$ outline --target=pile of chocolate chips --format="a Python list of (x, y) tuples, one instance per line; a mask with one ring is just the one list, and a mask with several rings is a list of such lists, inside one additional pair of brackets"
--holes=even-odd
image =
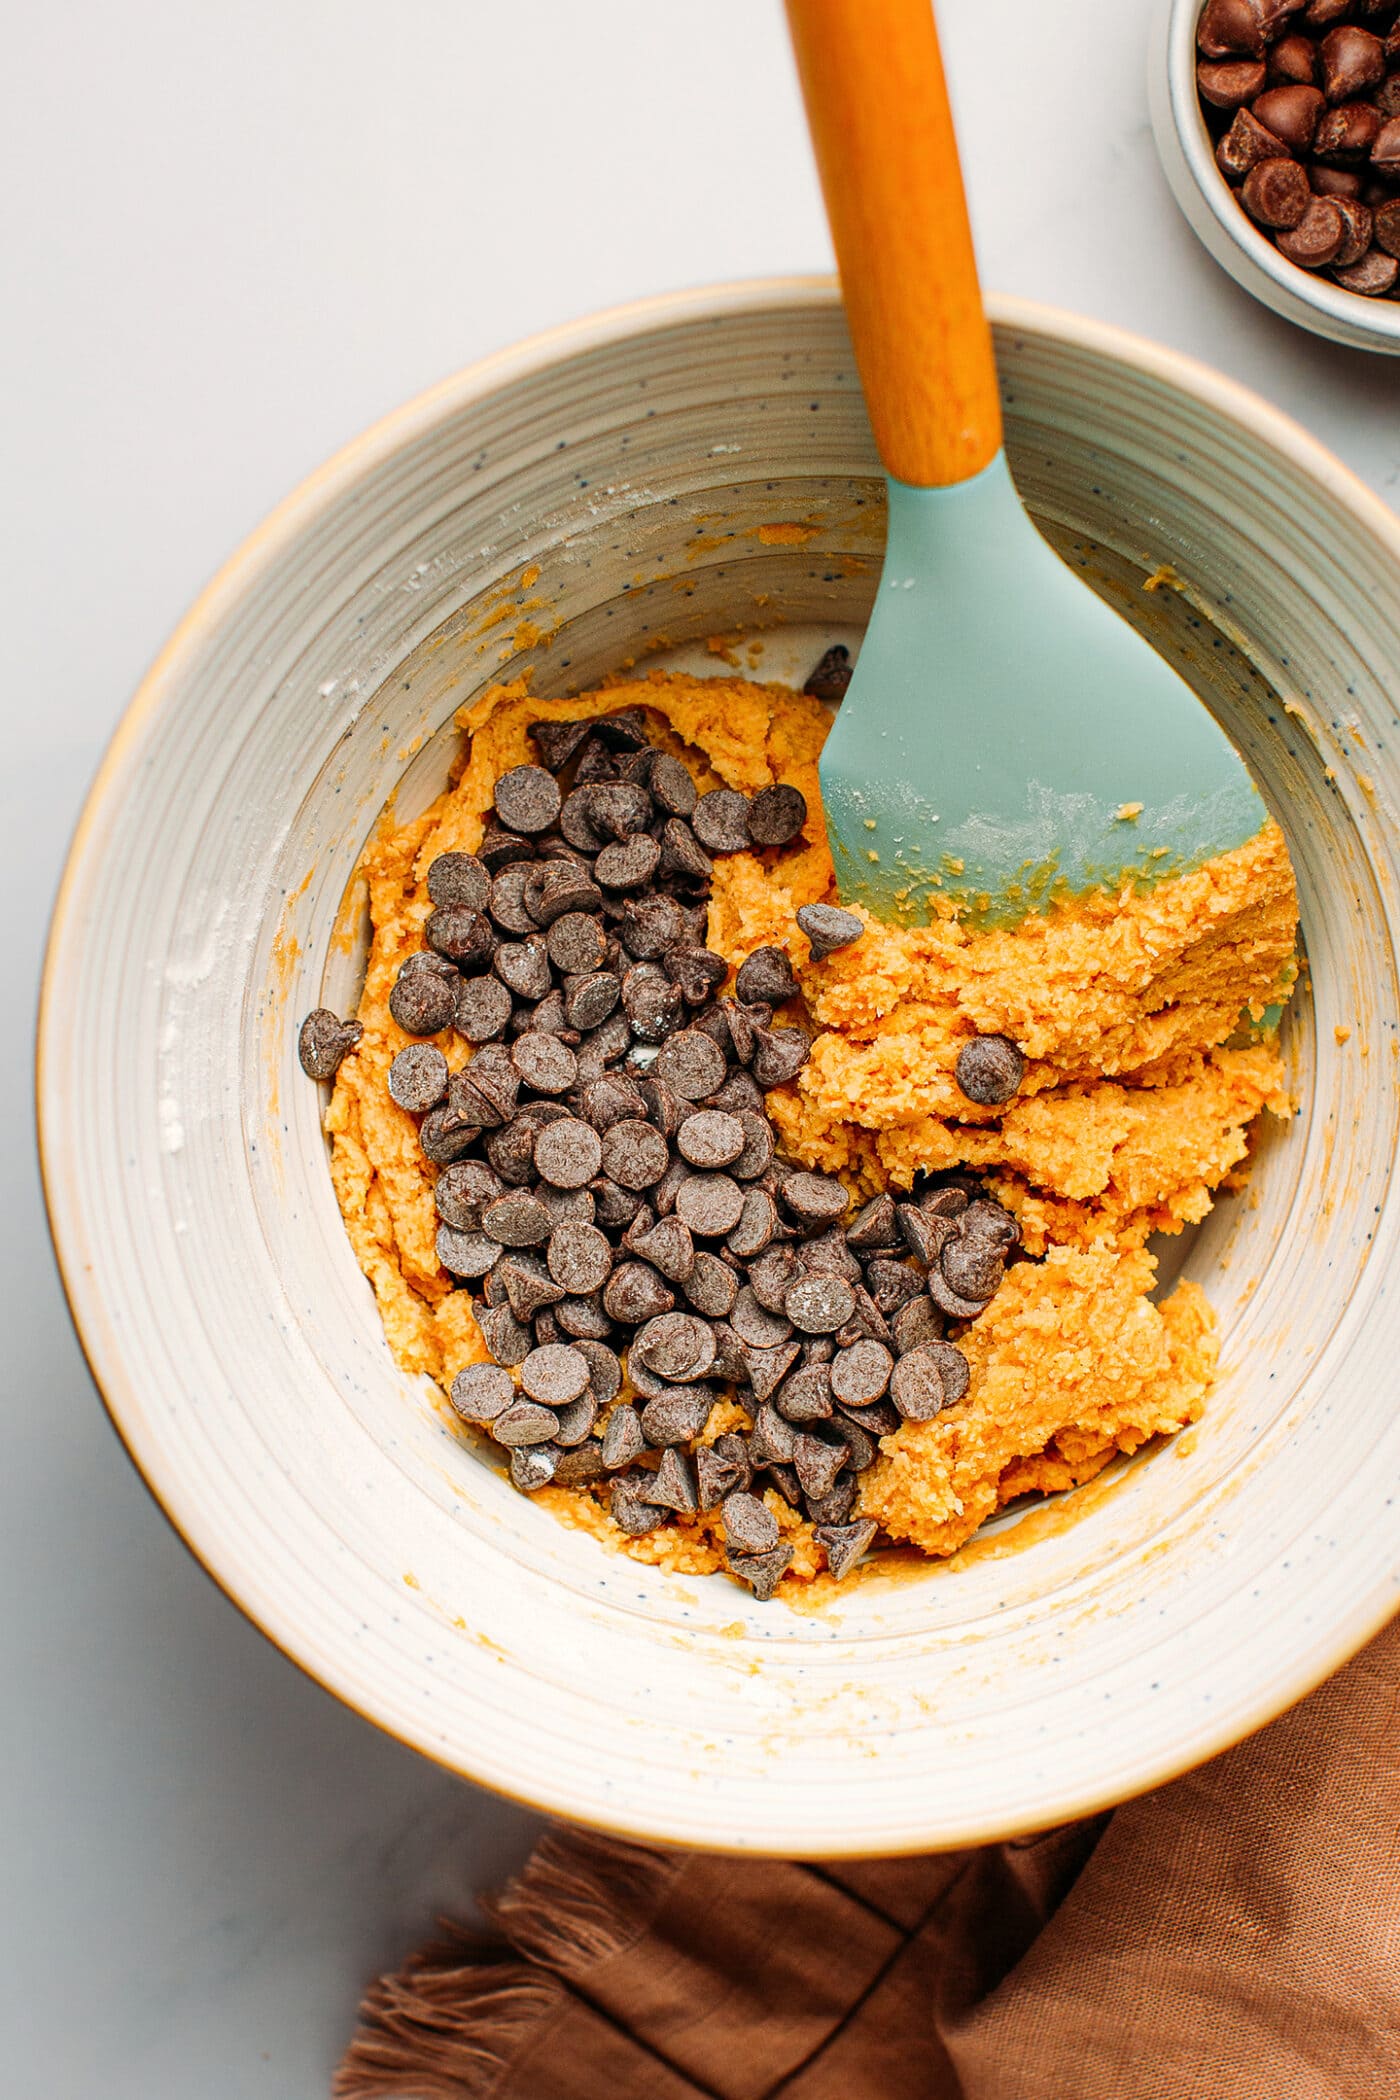
[(1395, 0), (1208, 0), (1199, 18), (1197, 80), (1203, 111), (1218, 141), (1215, 159), (1246, 210), (1290, 261), (1307, 270), (1329, 270), (1339, 285), (1364, 297), (1400, 296), (1400, 9)]
[[(871, 1544), (875, 1523), (853, 1518), (857, 1477), (901, 1420), (928, 1420), (967, 1392), (968, 1361), (948, 1337), (983, 1312), (1020, 1237), (1014, 1219), (966, 1176), (931, 1177), (905, 1200), (882, 1194), (851, 1219), (843, 1183), (780, 1159), (764, 1094), (794, 1078), (808, 1057), (808, 1036), (774, 1016), (799, 990), (785, 951), (769, 945), (748, 956), (726, 998), (727, 962), (704, 944), (713, 854), (785, 846), (801, 833), (807, 806), (793, 786), (699, 794), (684, 764), (649, 743), (643, 714), (630, 711), (590, 721), (537, 723), (531, 731), (541, 760), (503, 775), (479, 853), (442, 855), (429, 868), (428, 946), (404, 963), (388, 1003), (412, 1042), (392, 1062), (389, 1092), (420, 1121), (420, 1145), (437, 1168), (438, 1260), (467, 1289), (492, 1361), (460, 1372), (450, 1392), (456, 1410), (507, 1450), (517, 1488), (606, 1486), (612, 1518), (633, 1537), (719, 1507), (729, 1568), (760, 1598), (771, 1598), (793, 1555), (761, 1493), (767, 1483), (810, 1520), (838, 1579)], [(1021, 1053), (1001, 1036), (965, 1044), (957, 1074), (970, 1100), (1008, 1100), (1022, 1079)], [(862, 921), (833, 905), (812, 905), (796, 914), (818, 960), (861, 937)], [(752, 1428), (700, 1442), (722, 1391), (739, 1394)], [(320, 1078), (338, 1022), (320, 1011), (302, 1031)], [(452, 1026), (474, 1049), (455, 1076), (432, 1036)]]

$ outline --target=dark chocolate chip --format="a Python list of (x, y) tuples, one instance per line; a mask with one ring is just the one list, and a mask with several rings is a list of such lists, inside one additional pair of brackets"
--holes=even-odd
[(519, 834), (534, 835), (546, 831), (559, 816), (562, 798), (558, 783), (550, 772), (537, 765), (520, 765), (499, 777), (495, 787), (494, 804), (496, 815), (504, 826)]
[(724, 1080), (726, 1069), (724, 1054), (711, 1037), (697, 1029), (689, 1028), (671, 1034), (659, 1050), (653, 1067), (654, 1075), (683, 1100), (696, 1101), (712, 1094)]
[(646, 962), (629, 969), (622, 981), (622, 1004), (633, 1036), (641, 1043), (659, 1044), (680, 1027), (685, 1016), (685, 1000), (680, 987), (669, 980), (657, 964)]
[(613, 1482), (610, 1498), (610, 1513), (614, 1522), (628, 1536), (642, 1536), (655, 1530), (667, 1521), (668, 1512), (644, 1498), (644, 1492), (650, 1483), (650, 1475), (628, 1476)]
[(487, 1138), (485, 1148), (490, 1164), (503, 1181), (513, 1186), (525, 1186), (537, 1178), (534, 1163), (534, 1143), (537, 1126), (521, 1117), (504, 1128), (493, 1131)]
[[(594, 1484), (605, 1476), (598, 1445), (590, 1439), (584, 1439), (576, 1449), (562, 1450), (555, 1469), (554, 1483), (561, 1486), (578, 1487)], [(575, 1403), (575, 1409), (582, 1407), (584, 1403)]]
[(502, 932), (524, 938), (536, 930), (535, 922), (524, 901), (525, 887), (535, 870), (535, 862), (511, 862), (493, 880), (489, 910), (492, 921)]
[(653, 800), (665, 813), (682, 818), (689, 817), (697, 805), (697, 792), (693, 779), (682, 762), (666, 752), (658, 752), (653, 755), (645, 782)]
[(901, 1202), (896, 1207), (896, 1218), (904, 1241), (916, 1258), (927, 1266), (932, 1266), (938, 1259), (944, 1246), (957, 1229), (953, 1221), (913, 1202)]
[(751, 1067), (754, 1079), (765, 1090), (787, 1083), (794, 1078), (807, 1062), (810, 1050), (809, 1040), (802, 1030), (794, 1028), (755, 1028), (755, 1046)]
[(523, 904), (534, 924), (542, 929), (548, 929), (560, 918), (573, 913), (592, 914), (600, 909), (603, 895), (589, 875), (571, 863), (556, 860), (539, 864), (526, 878), (522, 892)]
[(953, 1289), (940, 1265), (930, 1268), (927, 1281), (929, 1293), (934, 1305), (951, 1320), (968, 1321), (976, 1319), (985, 1309), (988, 1299), (984, 1297), (967, 1297)]
[(628, 1250), (657, 1268), (669, 1281), (683, 1284), (693, 1272), (696, 1258), (693, 1238), (689, 1228), (678, 1217), (672, 1216), (642, 1226), (640, 1217), (629, 1230), (624, 1242)]
[(600, 1146), (601, 1170), (612, 1180), (626, 1188), (638, 1191), (650, 1187), (660, 1180), (667, 1167), (669, 1155), (666, 1139), (648, 1123), (634, 1117), (627, 1117), (611, 1125), (602, 1138)]
[[(357, 1020), (342, 1021), (330, 1009), (318, 1008), (307, 1015), (301, 1026), (298, 1037), (298, 1057), (304, 1072), (315, 1081), (329, 1081), (334, 1077), (343, 1059), (362, 1037), (363, 1027)], [(410, 1027), (396, 1012), (394, 1017), (411, 1034), (437, 1033), (437, 1027), (429, 1028)], [(392, 1012), (397, 985), (389, 998)]]
[(674, 1137), (685, 1117), (692, 1112), (690, 1104), (681, 1100), (665, 1082), (657, 1077), (653, 1069), (637, 1080), (636, 1085), (643, 1102), (646, 1119), (668, 1139)]
[(748, 822), (749, 803), (745, 796), (727, 788), (718, 788), (699, 796), (690, 817), (691, 827), (703, 847), (711, 854), (727, 854), (750, 850), (751, 844)]
[(695, 835), (691, 826), (684, 818), (673, 816), (667, 818), (662, 825), (660, 838), (661, 850), (660, 873), (666, 879), (678, 878), (684, 885), (707, 886), (713, 872), (713, 860)]
[(533, 1253), (515, 1252), (502, 1257), (498, 1273), (506, 1291), (510, 1309), (521, 1322), (532, 1321), (543, 1310), (559, 1302), (567, 1294), (551, 1278), (543, 1261)]
[(466, 1420), (484, 1426), (491, 1424), (515, 1402), (515, 1386), (507, 1371), (495, 1364), (474, 1364), (456, 1374), (450, 1389), (450, 1399), (455, 1411)]
[(699, 1385), (674, 1385), (665, 1394), (648, 1400), (641, 1417), (643, 1432), (649, 1445), (656, 1448), (689, 1442), (703, 1431), (714, 1404), (714, 1395), (710, 1388)]
[(880, 1455), (877, 1441), (864, 1429), (846, 1415), (838, 1414), (831, 1419), (830, 1431), (846, 1445), (848, 1456), (846, 1461), (851, 1472), (859, 1473), (869, 1469)]
[(833, 1226), (804, 1243), (800, 1251), (801, 1267), (809, 1273), (840, 1277), (853, 1286), (862, 1279), (861, 1264), (848, 1248), (845, 1234), (839, 1226)]
[(1024, 1077), (1026, 1060), (1014, 1042), (1001, 1034), (975, 1037), (960, 1050), (955, 1067), (956, 1082), (967, 1099), (984, 1106), (999, 1105), (1016, 1095)]
[(796, 1434), (794, 1427), (780, 1414), (772, 1401), (759, 1403), (754, 1416), (754, 1424), (749, 1446), (752, 1463), (759, 1469), (774, 1463), (790, 1463), (793, 1458)]
[(390, 1067), (387, 1084), (391, 1098), (402, 1108), (412, 1113), (423, 1114), (437, 1106), (446, 1096), (449, 1077), (447, 1062), (441, 1050), (431, 1043), (419, 1041), (408, 1046), (395, 1057)]
[(717, 1437), (713, 1446), (701, 1446), (695, 1454), (697, 1495), (697, 1506), (703, 1510), (715, 1509), (731, 1492), (748, 1489), (752, 1475), (742, 1438), (732, 1432)]
[(776, 784), (757, 792), (748, 808), (748, 831), (753, 844), (760, 849), (786, 845), (800, 834), (807, 817), (807, 803), (801, 792), (790, 784)]
[(833, 1333), (850, 1319), (854, 1310), (854, 1297), (850, 1284), (840, 1277), (818, 1273), (798, 1275), (789, 1285), (784, 1298), (784, 1312), (800, 1333), (816, 1335)]
[(579, 1112), (602, 1134), (622, 1119), (645, 1117), (646, 1104), (638, 1084), (623, 1073), (606, 1073), (588, 1081), (580, 1088), (578, 1103)]
[(503, 1192), (500, 1180), (485, 1164), (477, 1161), (464, 1161), (447, 1167), (438, 1175), (434, 1188), (436, 1208), (441, 1221), (458, 1230), (470, 1231), (479, 1230), (483, 1208)]
[(599, 1174), (602, 1162), (603, 1142), (592, 1126), (577, 1118), (569, 1117), (550, 1124), (538, 1133), (534, 1149), (534, 1164), (539, 1177), (557, 1187), (568, 1189), (581, 1188)]
[[(744, 1127), (737, 1118), (723, 1111), (701, 1110), (687, 1116), (676, 1133), (677, 1149), (691, 1165), (704, 1170), (717, 1170), (728, 1166), (738, 1159), (744, 1148), (746, 1135)], [(446, 1067), (443, 1059), (443, 1092), (446, 1086)]]
[(697, 1484), (694, 1464), (673, 1444), (664, 1450), (648, 1491), (651, 1499), (662, 1507), (684, 1515), (694, 1514), (698, 1506)]
[(533, 841), (503, 829), (493, 822), (488, 826), (476, 854), (493, 878), (493, 899), (494, 895), (494, 878), (507, 866), (533, 860), (536, 849)]
[(749, 1285), (758, 1304), (767, 1311), (783, 1318), (786, 1325), (783, 1309), (787, 1289), (797, 1270), (796, 1258), (791, 1248), (780, 1245), (771, 1247), (751, 1263), (749, 1271)]
[(504, 942), (499, 945), (493, 958), (492, 967), (497, 976), (515, 996), (532, 1003), (544, 998), (551, 988), (552, 982), (548, 954), (543, 939), (537, 934), (522, 942)]
[(964, 1300), (985, 1301), (992, 1297), (1003, 1279), (1005, 1266), (1001, 1246), (971, 1233), (948, 1242), (942, 1251), (939, 1263), (944, 1280), (952, 1291)]
[(465, 852), (450, 852), (436, 857), (430, 865), (427, 874), (427, 888), (432, 903), (439, 908), (462, 907), (478, 913), (485, 912), (490, 897), (491, 875), (476, 856)]
[[(770, 1346), (750, 1344), (738, 1337), (745, 1356), (749, 1383), (756, 1400), (762, 1401), (771, 1398), (779, 1388), (787, 1374), (798, 1361), (800, 1352), (798, 1344), (791, 1340)], [(733, 1316), (731, 1311), (730, 1329), (738, 1335), (732, 1324)]]
[(635, 1216), (642, 1203), (641, 1196), (607, 1177), (598, 1177), (589, 1186), (594, 1199), (596, 1219), (599, 1224), (610, 1230), (616, 1230), (627, 1226)]
[(480, 1307), (475, 1315), (487, 1347), (498, 1365), (517, 1366), (534, 1345), (532, 1331), (516, 1317), (508, 1305), (493, 1307)]
[(755, 950), (740, 967), (736, 980), (737, 999), (746, 1003), (760, 1002), (775, 1006), (795, 996), (798, 986), (788, 957), (784, 950), (775, 946), (765, 946)]
[(772, 1395), (774, 1404), (786, 1419), (796, 1424), (829, 1418), (833, 1412), (831, 1369), (825, 1365), (809, 1365), (792, 1373)]
[(864, 1339), (838, 1354), (831, 1367), (831, 1388), (836, 1399), (846, 1406), (863, 1407), (879, 1400), (886, 1390), (893, 1367), (891, 1351), (876, 1340)]
[(661, 845), (645, 833), (639, 833), (624, 840), (610, 843), (599, 852), (594, 863), (594, 878), (603, 889), (620, 892), (639, 889), (651, 880), (660, 865), (662, 854)]
[(421, 967), (410, 969), (405, 965), (390, 992), (388, 1002), (391, 1016), (406, 1033), (419, 1037), (433, 1035), (450, 1025), (455, 1010), (460, 978), (454, 964), (450, 975)]
[(602, 1025), (617, 1006), (621, 992), (621, 982), (612, 972), (600, 971), (570, 978), (563, 989), (563, 1017), (570, 1028), (589, 1033)]
[(492, 1426), (492, 1433), (496, 1440), (509, 1449), (552, 1441), (558, 1428), (557, 1417), (550, 1407), (527, 1400), (517, 1400), (513, 1405), (498, 1416)]
[(805, 694), (829, 704), (838, 703), (844, 696), (853, 674), (848, 648), (838, 644), (828, 649), (811, 672), (802, 689)]
[(494, 976), (468, 978), (459, 991), (454, 1016), (454, 1024), (458, 1033), (473, 1044), (484, 1044), (503, 1035), (512, 1013), (512, 997), (505, 984)]
[(455, 963), (462, 972), (477, 974), (490, 968), (498, 937), (486, 913), (461, 906), (451, 906), (433, 911), (424, 925), (425, 937), (436, 952)]
[[(684, 1294), (696, 1311), (708, 1319), (725, 1320), (733, 1307), (739, 1286), (739, 1280), (733, 1269), (717, 1256), (702, 1249), (695, 1256), (692, 1270), (682, 1283)], [(658, 1230), (680, 1221), (664, 1220)]]
[(744, 1116), (747, 1112), (762, 1117), (764, 1108), (763, 1092), (747, 1071), (735, 1070), (728, 1073), (723, 1085), (708, 1099), (707, 1105)]
[(675, 1212), (700, 1237), (722, 1237), (734, 1228), (742, 1211), (745, 1192), (731, 1176), (721, 1173), (693, 1173), (681, 1180), (676, 1191)]
[(938, 1341), (924, 1344), (903, 1355), (895, 1366), (890, 1381), (890, 1395), (903, 1419), (917, 1421), (930, 1419), (964, 1395), (970, 1382), (966, 1358), (950, 1343)]
[(766, 1553), (735, 1556), (728, 1564), (735, 1576), (749, 1587), (756, 1601), (767, 1602), (775, 1596), (784, 1574), (792, 1563), (795, 1549), (784, 1541)]
[(610, 1318), (626, 1325), (637, 1326), (674, 1308), (675, 1297), (657, 1271), (646, 1262), (634, 1260), (619, 1264), (613, 1271), (603, 1292), (603, 1304)]
[(796, 914), (797, 923), (809, 940), (812, 961), (819, 963), (832, 953), (859, 940), (864, 932), (863, 922), (853, 913), (828, 904), (815, 904), (799, 908)]
[(714, 1358), (714, 1337), (706, 1321), (693, 1314), (671, 1312), (649, 1320), (638, 1332), (632, 1341), (629, 1364), (641, 1362), (657, 1376), (672, 1382), (687, 1382), (704, 1377), (711, 1368)]
[(578, 1399), (588, 1384), (588, 1365), (578, 1350), (571, 1346), (557, 1345), (532, 1350), (520, 1367), (520, 1385), (530, 1399), (550, 1408), (561, 1408)]
[(777, 1229), (778, 1219), (776, 1205), (765, 1189), (745, 1189), (743, 1203), (738, 1221), (727, 1237), (726, 1244), (732, 1253), (745, 1261), (755, 1258), (769, 1246)]
[(537, 1093), (557, 1096), (570, 1090), (577, 1081), (577, 1061), (572, 1050), (556, 1036), (544, 1030), (532, 1029), (519, 1036), (511, 1048), (511, 1061), (521, 1081)]
[(828, 1442), (807, 1432), (799, 1432), (794, 1443), (793, 1463), (804, 1496), (819, 1498), (829, 1492), (850, 1454), (843, 1442)]
[[(680, 988), (687, 1003), (693, 1006), (704, 1005), (728, 975), (728, 967), (723, 957), (707, 947), (678, 944), (666, 952), (662, 962), (667, 974)], [(724, 1040), (729, 1040), (727, 1027)]]
[(556, 774), (564, 769), (593, 729), (591, 721), (540, 721), (530, 725), (528, 733), (535, 744), (542, 763), (552, 773)]
[(641, 708), (634, 707), (620, 710), (595, 719), (593, 726), (599, 740), (611, 751), (625, 753), (636, 752), (648, 744), (648, 735), (645, 714)]
[(522, 1493), (532, 1493), (551, 1483), (556, 1477), (561, 1455), (555, 1443), (547, 1442), (524, 1448), (512, 1450), (509, 1469), (512, 1485)]
[(572, 847), (586, 854), (595, 855), (601, 852), (609, 841), (592, 823), (589, 785), (575, 787), (563, 801), (559, 820), (560, 828), (564, 838)]
[[(566, 912), (551, 922), (546, 937), (546, 945), (550, 960), (556, 969), (567, 975), (582, 975), (601, 971), (606, 957), (606, 938), (597, 916), (582, 912)], [(586, 1025), (595, 1027), (606, 1015), (605, 1011)]]
[(839, 1475), (833, 1487), (825, 1497), (806, 1497), (806, 1514), (814, 1525), (839, 1525), (845, 1522), (853, 1510), (858, 1490), (857, 1481), (849, 1469)]
[(923, 1294), (925, 1284), (917, 1271), (910, 1264), (875, 1258), (870, 1261), (867, 1271), (868, 1287), (874, 1303), (881, 1314), (887, 1318), (897, 1314), (902, 1307)]
[(500, 1254), (499, 1244), (481, 1232), (460, 1232), (447, 1225), (440, 1225), (437, 1230), (435, 1248), (438, 1261), (451, 1274), (464, 1279), (472, 1279), (483, 1275), (494, 1266)]
[(638, 1411), (628, 1403), (614, 1408), (608, 1420), (602, 1440), (602, 1460), (605, 1467), (612, 1471), (629, 1464), (647, 1447)]
[(875, 1537), (878, 1527), (873, 1520), (866, 1518), (849, 1524), (822, 1524), (815, 1529), (814, 1536), (825, 1552), (829, 1574), (839, 1582), (865, 1554)]
[(944, 1312), (922, 1293), (894, 1313), (891, 1324), (896, 1350), (901, 1354), (943, 1340), (946, 1324)]
[(722, 1517), (726, 1543), (734, 1554), (760, 1554), (771, 1550), (778, 1542), (780, 1534), (777, 1519), (757, 1495), (742, 1490), (732, 1492), (725, 1497), (722, 1504)]
[(645, 788), (635, 783), (616, 781), (591, 785), (584, 790), (588, 819), (594, 831), (604, 840), (623, 842), (645, 832), (652, 820), (654, 806)]
[(551, 1219), (544, 1205), (526, 1190), (517, 1188), (498, 1197), (483, 1210), (481, 1220), (481, 1229), (499, 1244), (513, 1248), (536, 1246), (548, 1239), (551, 1229)]
[(563, 1333), (574, 1339), (604, 1340), (613, 1333), (613, 1324), (602, 1305), (599, 1294), (595, 1292), (585, 1295), (571, 1295), (562, 1300), (554, 1310), (556, 1320)]
[(783, 1203), (798, 1221), (807, 1225), (838, 1223), (844, 1215), (849, 1203), (848, 1194), (843, 1184), (834, 1177), (803, 1171), (787, 1174), (782, 1183), (780, 1192)]
[(551, 1276), (573, 1296), (583, 1296), (600, 1290), (612, 1272), (613, 1251), (605, 1235), (592, 1224), (565, 1222), (554, 1226), (548, 1237), (547, 1261)]

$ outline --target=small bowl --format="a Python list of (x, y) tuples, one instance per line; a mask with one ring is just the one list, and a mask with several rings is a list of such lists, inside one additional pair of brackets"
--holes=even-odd
[(50, 939), (39, 1046), (41, 1142), (53, 1230), (78, 1329), (118, 1430), (172, 1523), (268, 1638), (375, 1723), (464, 1775), (577, 1821), (677, 1844), (821, 1857), (956, 1846), (1055, 1823), (1161, 1781), (1266, 1721), (1342, 1662), (1395, 1608), (1400, 1567), (1400, 1296), (1396, 1296), (1400, 863), (1400, 523), (1294, 424), (1200, 366), (1094, 323), (1003, 300), (993, 308), (1014, 470), (1043, 527), (1204, 691), (1286, 825), (1301, 888), (1313, 979), (1287, 1023), (1302, 1116), (1265, 1137), (1247, 1196), (1220, 1202), (1186, 1255), (1222, 1317), (1223, 1379), (1200, 1425), (1168, 1447), (1122, 1463), (1068, 1505), (1003, 1516), (950, 1565), (879, 1563), (814, 1612), (760, 1605), (723, 1577), (686, 1581), (611, 1554), (515, 1493), (427, 1382), (396, 1370), (330, 1188), (319, 1091), (297, 1068), (297, 1023), (311, 1006), (351, 1007), (365, 952), (355, 865), (388, 800), (408, 819), (441, 789), (458, 746), (453, 712), (492, 678), (531, 670), (540, 691), (590, 684), (634, 659), (748, 625), (767, 635), (767, 668), (803, 671), (830, 636), (858, 637), (877, 584), (884, 492), (834, 285), (805, 279), (678, 295), (567, 327), (464, 372), (367, 433), (287, 500), (199, 599), (144, 683), (106, 758), (75, 839)]
[(1346, 290), (1321, 273), (1308, 272), (1290, 263), (1248, 216), (1216, 165), (1212, 140), (1201, 109), (1196, 84), (1196, 30), (1202, 0), (1160, 0), (1150, 40), (1148, 87), (1153, 130), (1167, 180), (1186, 218), (1214, 258), (1242, 286), (1278, 314), (1327, 339), (1384, 354), (1400, 356), (1400, 302), (1389, 299), (1369, 300)]

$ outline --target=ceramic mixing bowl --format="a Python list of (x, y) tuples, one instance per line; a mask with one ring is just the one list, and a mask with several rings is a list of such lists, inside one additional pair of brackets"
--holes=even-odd
[(1314, 333), (1348, 345), (1392, 355), (1400, 354), (1400, 302), (1386, 298), (1368, 299), (1346, 290), (1323, 272), (1303, 270), (1290, 262), (1242, 209), (1237, 194), (1220, 173), (1196, 88), (1196, 31), (1203, 0), (1158, 0), (1149, 50), (1148, 91), (1153, 130), (1163, 168), (1178, 205), (1209, 252), (1238, 283), (1275, 312)]
[(858, 636), (877, 582), (883, 493), (834, 286), (804, 279), (678, 295), (575, 325), (470, 369), (373, 429), (292, 496), (210, 586), (154, 666), (108, 753), (76, 837), (51, 936), (40, 1045), (42, 1147), (54, 1233), (77, 1324), (116, 1426), (171, 1521), (223, 1587), (288, 1655), (376, 1724), (465, 1775), (579, 1821), (684, 1844), (827, 1856), (953, 1845), (1051, 1823), (1146, 1788), (1260, 1725), (1345, 1659), (1391, 1612), (1400, 1568), (1400, 1302), (1386, 1284), (1397, 1255), (1396, 961), (1400, 530), (1391, 515), (1295, 426), (1207, 370), (1100, 326), (1019, 303), (994, 307), (1013, 467), (1043, 527), (1192, 677), (1238, 741), (1287, 829), (1300, 881), (1311, 973), (1287, 1033), (1302, 1113), (1263, 1143), (1248, 1195), (1223, 1200), (1185, 1256), (1222, 1315), (1225, 1375), (1200, 1427), (1044, 1512), (1005, 1515), (951, 1565), (879, 1567), (813, 1614), (758, 1604), (726, 1579), (679, 1580), (611, 1554), (523, 1499), (455, 1427), (435, 1390), (395, 1369), (336, 1211), (320, 1124), (324, 1096), (297, 1069), (296, 1027), (311, 1006), (352, 1007), (364, 945), (354, 867), (388, 799), (411, 815), (441, 787), (454, 751), (453, 711), (492, 677), (528, 670), (554, 692), (741, 628), (766, 636), (765, 668), (802, 671), (829, 635)]

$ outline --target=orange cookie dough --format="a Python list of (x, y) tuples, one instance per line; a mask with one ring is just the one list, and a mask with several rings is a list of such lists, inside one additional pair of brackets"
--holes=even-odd
[[(1272, 822), (1248, 845), (1146, 892), (1081, 901), (1002, 932), (970, 933), (951, 918), (911, 931), (869, 923), (863, 940), (813, 964), (794, 912), (833, 893), (815, 768), (829, 717), (816, 701), (775, 685), (657, 673), (576, 698), (542, 701), (520, 684), (493, 687), (458, 718), (468, 741), (455, 782), (425, 815), (403, 826), (387, 815), (362, 864), (374, 934), (359, 1015), (365, 1034), (340, 1067), (328, 1117), (334, 1182), (352, 1245), (374, 1288), (395, 1360), (445, 1386), (464, 1364), (488, 1360), (468, 1300), (435, 1261), (434, 1170), (419, 1152), (415, 1121), (388, 1098), (387, 1068), (408, 1040), (388, 1013), (388, 993), (429, 912), (426, 869), (439, 854), (478, 846), (498, 776), (533, 757), (529, 723), (647, 708), (659, 741), (687, 763), (700, 786), (755, 790), (781, 780), (801, 788), (810, 809), (803, 836), (788, 847), (716, 860), (708, 942), (736, 966), (766, 942), (787, 948), (802, 991), (790, 1014), (814, 1033), (811, 1058), (794, 1083), (768, 1094), (768, 1108), (789, 1157), (842, 1176), (857, 1196), (907, 1186), (918, 1169), (974, 1168), (1021, 1221), (1026, 1254), (960, 1341), (973, 1373), (966, 1398), (927, 1423), (902, 1425), (861, 1480), (860, 1508), (893, 1537), (946, 1556), (1005, 1501), (1086, 1481), (1111, 1458), (1197, 1418), (1217, 1361), (1213, 1314), (1194, 1283), (1154, 1304), (1155, 1262), (1146, 1240), (1204, 1217), (1218, 1188), (1238, 1179), (1258, 1116), (1292, 1112), (1265, 1011), (1287, 997), (1295, 974), (1296, 894), (1281, 834)], [(535, 1499), (639, 1559), (692, 1575), (721, 1566), (717, 1516), (625, 1540), (593, 1493), (549, 1487)], [(1026, 1079), (1012, 1104), (980, 1109), (962, 1095), (952, 1075), (959, 1049), (975, 1034), (1006, 1034), (1026, 1053)], [(812, 1580), (823, 1564), (807, 1524), (770, 1489), (766, 1497), (795, 1556), (783, 1588)], [(707, 1438), (747, 1422), (737, 1400), (716, 1406)], [(468, 1047), (448, 1034), (448, 1062), (465, 1063)]]

